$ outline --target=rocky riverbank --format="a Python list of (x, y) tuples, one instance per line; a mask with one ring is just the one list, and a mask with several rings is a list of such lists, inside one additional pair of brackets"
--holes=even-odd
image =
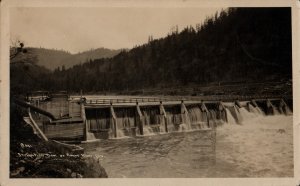
[(104, 168), (100, 164), (96, 156), (88, 156), (83, 153), (85, 152), (75, 152), (65, 151), (60, 148), (58, 148), (56, 143), (42, 141), (39, 137), (35, 135), (31, 127), (24, 122), (22, 118), (27, 113), (23, 109), (12, 103), (11, 105), (10, 138), (10, 177), (13, 178), (107, 178), (108, 176)]

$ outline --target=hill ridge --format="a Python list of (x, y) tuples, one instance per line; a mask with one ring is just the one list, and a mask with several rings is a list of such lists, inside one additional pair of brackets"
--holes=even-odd
[(28, 51), (32, 54), (37, 56), (37, 64), (51, 70), (64, 67), (66, 69), (67, 69), (75, 65), (99, 58), (110, 58), (118, 54), (121, 50), (121, 49), (117, 50), (104, 48), (104, 47), (97, 48), (84, 51), (73, 54), (67, 51), (56, 49), (41, 48), (33, 47), (27, 47)]

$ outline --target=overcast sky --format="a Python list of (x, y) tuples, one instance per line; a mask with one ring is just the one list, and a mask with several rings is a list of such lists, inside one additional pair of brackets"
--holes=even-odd
[(24, 42), (26, 46), (62, 49), (74, 53), (100, 47), (113, 49), (128, 48), (147, 42), (149, 35), (152, 35), (154, 39), (166, 36), (175, 25), (178, 25), (179, 31), (189, 25), (195, 26), (198, 23), (202, 23), (206, 17), (214, 15), (216, 11), (220, 11), (222, 8), (150, 8), (126, 8), (118, 8), (114, 7), (110, 8), (69, 8), (61, 7), (59, 8), (12, 8), (10, 14), (10, 25), (11, 39), (14, 40), (18, 39)]

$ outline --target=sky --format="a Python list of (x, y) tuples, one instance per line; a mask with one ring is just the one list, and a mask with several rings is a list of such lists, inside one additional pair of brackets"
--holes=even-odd
[(223, 9), (215, 7), (211, 8), (172, 7), (168, 8), (148, 7), (99, 7), (95, 8), (91, 7), (24, 7), (20, 8), (11, 8), (10, 15), (10, 31), (11, 41), (21, 40), (28, 47), (40, 47), (54, 49), (62, 49), (72, 53), (76, 53), (88, 50), (102, 47), (112, 49), (116, 49), (125, 48), (129, 49), (137, 45), (147, 43), (149, 35), (152, 35), (154, 39), (165, 37), (170, 32), (172, 27), (178, 26), (179, 31), (185, 27), (190, 25), (194, 26), (198, 23), (202, 23), (206, 18), (214, 15), (216, 11)]

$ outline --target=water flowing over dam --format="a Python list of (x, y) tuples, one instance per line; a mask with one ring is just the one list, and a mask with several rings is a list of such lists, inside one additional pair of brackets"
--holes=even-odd
[[(88, 153), (92, 155), (103, 155), (101, 162), (106, 168), (110, 177), (140, 177), (147, 178), (152, 177), (156, 178), (201, 177), (276, 177), (289, 176), (293, 175), (293, 157), (292, 118), (291, 111), (287, 106), (277, 107), (285, 103), (275, 104), (273, 100), (271, 102), (273, 106), (267, 104), (268, 100), (260, 100), (258, 105), (254, 100), (250, 101), (232, 102), (184, 103), (178, 102), (178, 104), (162, 106), (162, 105), (147, 107), (140, 106), (144, 138), (130, 137), (126, 135), (122, 137), (114, 136), (110, 139), (100, 142), (99, 145), (88, 148)], [(140, 128), (133, 131), (139, 136)], [(258, 106), (260, 103), (265, 104), (265, 108)]]
[[(168, 99), (156, 98), (98, 98), (94, 96), (85, 98), (75, 97), (68, 99), (54, 99), (48, 102), (32, 100), (29, 109), (30, 116), (37, 124), (46, 137), (71, 143), (81, 143), (87, 154), (98, 156), (101, 155), (100, 161), (107, 171), (110, 177), (227, 177), (264, 176), (289, 176), (293, 175), (292, 108), (291, 101), (278, 98), (215, 100)], [(159, 165), (161, 171), (156, 171)]]
[[(31, 105), (51, 114), (55, 120), (51, 119), (46, 115), (33, 109), (31, 114), (49, 138), (58, 139), (62, 138), (67, 140), (68, 137), (85, 141), (98, 139), (119, 138), (151, 135), (187, 131), (213, 129), (221, 125), (232, 124), (242, 125), (244, 121), (250, 120), (249, 115), (254, 116), (259, 115), (263, 116), (282, 115), (292, 115), (292, 105), (287, 105), (284, 99), (279, 98), (263, 99), (255, 99), (239, 101), (237, 100), (212, 101), (208, 100), (186, 100), (154, 98), (126, 98), (122, 99), (114, 98), (99, 98), (94, 96), (90, 98), (72, 98), (68, 100), (63, 97), (54, 98), (50, 101), (31, 100)], [(64, 135), (62, 129), (70, 129), (77, 128), (73, 136)]]
[[(100, 101), (87, 101), (87, 102), (84, 108), (85, 113), (94, 113), (94, 115), (86, 114), (86, 121), (87, 132), (96, 136), (94, 137), (86, 140), (93, 140), (97, 138), (97, 136), (101, 138), (120, 138), (147, 135), (152, 135), (165, 133), (197, 130), (206, 129), (213, 129), (221, 125), (228, 124), (237, 124), (242, 125), (244, 120), (247, 120), (248, 113), (266, 115), (289, 115), (292, 113), (290, 108), (283, 99), (256, 99), (258, 100), (225, 102), (219, 101), (185, 101), (151, 102), (113, 103), (106, 104)], [(109, 133), (106, 135), (98, 135), (101, 133)], [(103, 130), (95, 131), (95, 128)]]
[(284, 99), (278, 98), (244, 100), (240, 101), (236, 100), (217, 100), (184, 100), (152, 98), (99, 99), (95, 97), (90, 98), (74, 98), (67, 100), (64, 98), (55, 98), (50, 101), (45, 102), (36, 100), (32, 102), (32, 105), (45, 111), (50, 113), (50, 115), (59, 119), (54, 120), (36, 111), (31, 112), (32, 115), (42, 129), (47, 137), (59, 140), (68, 140), (91, 141), (99, 139), (134, 137), (186, 131), (201, 130), (213, 130), (220, 125), (229, 124), (235, 124), (242, 125), (244, 121), (252, 118), (247, 118), (248, 113), (264, 115), (292, 115), (292, 105), (288, 106)]

